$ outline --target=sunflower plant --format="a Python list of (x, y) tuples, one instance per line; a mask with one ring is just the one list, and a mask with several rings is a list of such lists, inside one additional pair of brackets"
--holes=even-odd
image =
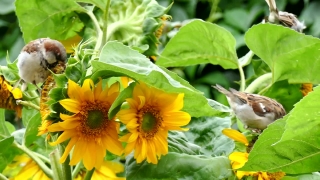
[[(166, 179), (288, 179), (319, 178), (320, 146), (318, 138), (320, 130), (319, 103), (320, 89), (316, 85), (320, 83), (319, 39), (278, 25), (268, 24), (256, 24), (246, 31), (245, 42), (250, 51), (243, 57), (239, 58), (236, 52), (236, 40), (230, 32), (221, 26), (198, 19), (191, 20), (178, 27), (167, 21), (172, 19), (167, 14), (173, 4), (163, 7), (153, 0), (59, 0), (55, 1), (18, 0), (14, 3), (25, 43), (38, 38), (48, 37), (61, 41), (69, 54), (65, 64), (50, 69), (51, 73), (39, 89), (34, 84), (29, 84), (26, 90), (22, 92), (18, 73), (17, 60), (10, 60), (9, 55), (5, 66), (0, 66), (0, 121), (1, 125), (0, 132), (0, 179)], [(287, 115), (271, 124), (259, 135), (244, 129), (242, 124), (235, 118), (230, 108), (214, 99), (207, 98), (202, 92), (180, 76), (181, 69), (200, 64), (211, 64), (219, 66), (226, 70), (235, 69), (239, 71), (239, 83), (241, 91), (260, 94), (276, 99), (286, 108)], [(244, 70), (249, 65), (253, 70), (253, 76), (247, 77)], [(161, 42), (161, 35), (166, 36), (167, 42)], [(15, 124), (12, 119), (21, 122)]]

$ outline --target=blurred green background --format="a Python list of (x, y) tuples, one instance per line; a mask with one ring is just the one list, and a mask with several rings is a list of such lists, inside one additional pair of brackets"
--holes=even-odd
[[(239, 58), (245, 55), (248, 51), (244, 41), (244, 33), (253, 25), (261, 22), (264, 17), (268, 14), (268, 6), (264, 0), (179, 0), (175, 0), (173, 5), (169, 13), (173, 18), (170, 23), (171, 26), (179, 26), (186, 23), (188, 19), (199, 18), (209, 22), (215, 23), (225, 28), (233, 34), (237, 42), (236, 46), (237, 52)], [(191, 66), (184, 68), (177, 68), (171, 69), (187, 80), (192, 85), (204, 93), (206, 97), (215, 99), (226, 104), (225, 98), (210, 86), (217, 83), (227, 87), (232, 87), (237, 89), (239, 87), (237, 83), (239, 76), (238, 70), (225, 70), (219, 66), (215, 66), (210, 64)], [(5, 60), (7, 53), (12, 61), (16, 59), (24, 43), (15, 12), (14, 0), (0, 0), (0, 65), (5, 65)], [(320, 6), (320, 2), (316, 1), (303, 0), (278, 0), (277, 5), (278, 9), (290, 12), (296, 14), (300, 20), (304, 21), (307, 26), (305, 33), (317, 37), (320, 35), (320, 19), (317, 15)], [(171, 27), (170, 32), (164, 30), (164, 34), (161, 38), (162, 46), (159, 47), (160, 52), (163, 47), (177, 30)], [(253, 79), (255, 75), (253, 65), (260, 66), (261, 62), (257, 61), (245, 67), (246, 78)], [(158, 0), (159, 4), (167, 7), (173, 0)]]

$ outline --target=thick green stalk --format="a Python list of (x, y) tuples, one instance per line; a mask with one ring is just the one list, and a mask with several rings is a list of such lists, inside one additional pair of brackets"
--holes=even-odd
[(54, 180), (65, 179), (61, 164), (60, 165), (59, 159), (60, 157), (59, 152), (56, 148), (52, 153), (51, 152), (49, 156), (50, 158), (51, 164), (51, 168), (53, 172), (53, 178)]
[(104, 22), (102, 30), (102, 37), (101, 44), (99, 48), (100, 52), (102, 48), (106, 43), (107, 39), (108, 23), (109, 11), (111, 0), (107, 0), (107, 2), (106, 7), (104, 12), (103, 17)]
[(36, 110), (40, 110), (40, 107), (37, 105), (31, 102), (27, 101), (17, 100), (16, 103), (19, 104), (23, 105), (24, 106), (30, 107)]
[(26, 147), (23, 145), (21, 145), (14, 141), (14, 145), (21, 150), (27, 154), (31, 159), (37, 163), (37, 164), (48, 177), (51, 178), (53, 177), (53, 173), (52, 172), (45, 164), (34, 152), (30, 150)]
[(241, 63), (238, 63), (238, 67), (240, 75), (240, 91), (244, 91), (245, 89), (246, 83), (245, 85), (246, 81), (245, 83), (245, 77), (243, 69), (240, 64)]
[(265, 74), (259, 77), (252, 82), (245, 90), (245, 92), (249, 93), (253, 93), (260, 87), (267, 82), (271, 81), (272, 79), (272, 73), (268, 73), (266, 74)]
[(82, 164), (83, 163), (79, 162), (74, 169), (72, 173), (72, 177), (73, 179), (77, 176), (80, 171)]
[(91, 180), (91, 178), (95, 170), (95, 168), (91, 169), (93, 170), (87, 171), (87, 172), (84, 178), (84, 180)]
[[(61, 166), (62, 166), (62, 171), (65, 178), (63, 179), (68, 180), (72, 180), (72, 172), (70, 164), (69, 166), (70, 160), (69, 156), (68, 156), (65, 161)], [(59, 144), (61, 145), (58, 145), (59, 153), (59, 155), (61, 158), (65, 150), (65, 146), (63, 144)]]
[(4, 175), (0, 173), (0, 180), (9, 180), (5, 177), (7, 176), (4, 176)]

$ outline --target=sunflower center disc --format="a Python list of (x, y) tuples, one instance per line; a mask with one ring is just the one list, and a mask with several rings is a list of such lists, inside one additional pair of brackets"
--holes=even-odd
[(88, 116), (87, 123), (90, 128), (94, 129), (100, 127), (102, 124), (104, 119), (104, 115), (103, 112), (102, 112), (98, 110), (92, 110), (88, 112)]
[(152, 113), (148, 112), (149, 113), (145, 113), (143, 116), (142, 127), (143, 130), (148, 132), (149, 131), (153, 130), (155, 126), (157, 121), (156, 120), (156, 119)]

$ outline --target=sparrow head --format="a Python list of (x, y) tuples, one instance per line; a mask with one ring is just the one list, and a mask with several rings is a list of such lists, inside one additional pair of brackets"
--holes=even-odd
[[(41, 38), (32, 41), (25, 45), (19, 55), (18, 58), (17, 66), (19, 70), (19, 75), (22, 80), (27, 83), (31, 83), (35, 84), (44, 82), (47, 77), (49, 76), (50, 72), (49, 70), (53, 69), (59, 62), (64, 64), (67, 58), (67, 54), (65, 49), (63, 45), (59, 41), (53, 40), (49, 38)], [(26, 87), (25, 83), (23, 87)]]

